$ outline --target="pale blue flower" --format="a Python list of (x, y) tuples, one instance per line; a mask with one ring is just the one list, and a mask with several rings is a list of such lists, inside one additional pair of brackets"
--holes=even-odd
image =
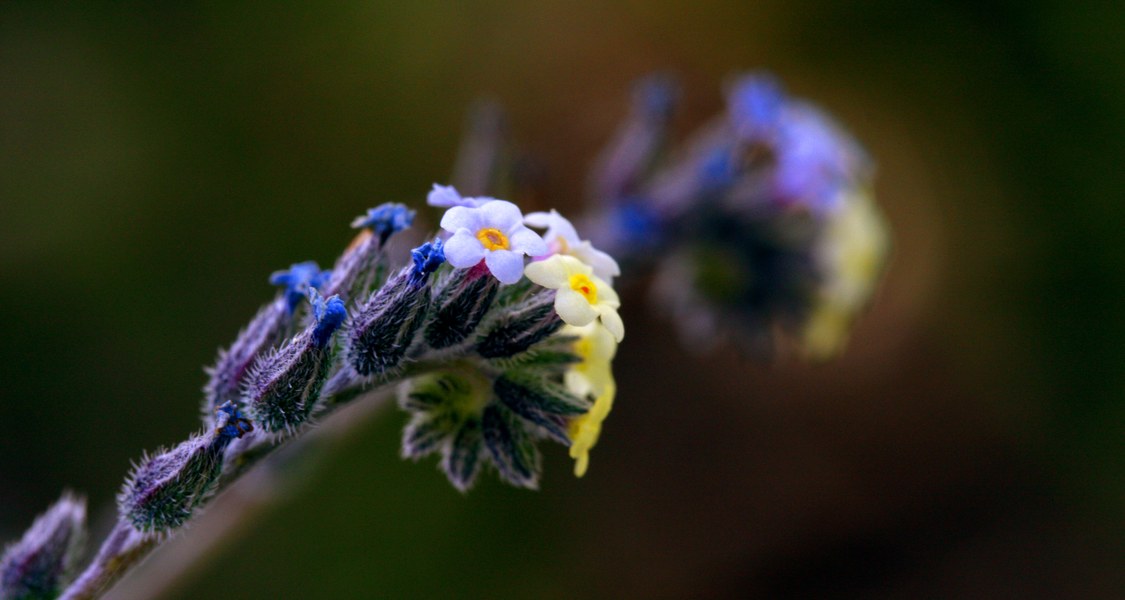
[(501, 200), (492, 200), (476, 208), (464, 206), (454, 206), (447, 211), (441, 221), (441, 227), (454, 235), (445, 242), (444, 253), (448, 262), (455, 268), (467, 268), (475, 266), (483, 260), (491, 273), (501, 282), (507, 284), (515, 283), (522, 277), (524, 264), (523, 256), (541, 256), (548, 253), (548, 247), (542, 238), (523, 224), (523, 216), (517, 205)]

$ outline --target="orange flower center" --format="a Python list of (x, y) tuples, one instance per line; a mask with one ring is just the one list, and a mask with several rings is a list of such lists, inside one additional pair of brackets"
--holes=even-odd
[(591, 304), (597, 304), (597, 287), (589, 277), (583, 274), (578, 273), (569, 276), (569, 282), (570, 288), (580, 294)]
[(476, 236), (486, 250), (506, 250), (510, 247), (508, 238), (499, 230), (494, 228), (483, 228), (477, 232)]

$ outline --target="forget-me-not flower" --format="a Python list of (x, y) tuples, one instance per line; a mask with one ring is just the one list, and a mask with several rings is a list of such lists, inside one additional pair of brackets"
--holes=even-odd
[(483, 260), (491, 273), (502, 283), (511, 284), (519, 281), (523, 273), (524, 255), (539, 256), (548, 253), (548, 247), (542, 238), (523, 224), (523, 216), (517, 205), (501, 200), (492, 200), (476, 208), (464, 206), (454, 206), (447, 211), (441, 221), (441, 227), (453, 235), (445, 242), (444, 253), (448, 262), (455, 268), (467, 268), (475, 266)]

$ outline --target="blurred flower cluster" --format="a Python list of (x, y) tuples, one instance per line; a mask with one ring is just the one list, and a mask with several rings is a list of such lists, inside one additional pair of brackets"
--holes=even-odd
[(876, 286), (888, 252), (888, 232), (871, 193), (872, 161), (852, 138), (813, 104), (788, 96), (777, 81), (765, 73), (750, 73), (731, 80), (726, 91), (726, 109), (677, 148), (672, 145), (671, 124), (679, 93), (673, 81), (657, 75), (637, 83), (630, 112), (595, 165), (589, 183), (595, 239), (627, 265), (632, 276), (652, 272), (652, 302), (673, 318), (691, 348), (706, 349), (726, 339), (755, 354), (773, 355), (787, 342), (807, 358), (828, 359), (842, 348), (856, 314), (866, 306)]

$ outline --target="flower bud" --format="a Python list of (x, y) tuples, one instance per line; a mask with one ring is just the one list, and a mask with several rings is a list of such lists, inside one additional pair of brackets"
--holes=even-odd
[(536, 343), (542, 341), (559, 329), (563, 323), (554, 308), (555, 294), (554, 290), (541, 290), (534, 293), (523, 303), (503, 312), (494, 322), (492, 327), (477, 344), (477, 352), (484, 358), (498, 358), (509, 357), (524, 351)]
[(425, 317), (431, 298), (431, 289), (423, 277), (419, 282), (414, 267), (407, 267), (395, 275), (364, 304), (354, 319), (349, 335), (348, 362), (360, 375), (379, 375), (397, 366), (402, 361)]
[(211, 493), (221, 472), (223, 451), (231, 439), (216, 432), (194, 436), (170, 450), (146, 457), (133, 471), (118, 497), (119, 510), (122, 517), (139, 531), (161, 533), (176, 529), (189, 519), (195, 510)]
[(216, 410), (226, 402), (237, 402), (241, 399), (242, 388), (254, 362), (264, 353), (281, 342), (292, 320), (286, 297), (279, 297), (273, 302), (262, 308), (246, 328), (242, 330), (233, 344), (226, 350), (221, 352), (214, 366), (208, 369), (209, 380), (204, 389), (204, 403), (202, 410), (206, 427), (212, 427)]
[(70, 570), (81, 551), (85, 535), (86, 500), (66, 493), (46, 512), (39, 516), (21, 539), (8, 547), (0, 560), (0, 599), (55, 598), (67, 582)]
[(307, 421), (319, 397), (321, 388), (331, 369), (333, 349), (330, 344), (331, 336), (342, 324), (347, 315), (343, 302), (337, 295), (324, 301), (314, 289), (311, 293), (316, 322), (275, 351), (263, 356), (254, 366), (243, 395), (243, 402), (251, 418), (270, 434), (293, 429)]
[(430, 318), (424, 330), (424, 337), (427, 344), (436, 349), (446, 348), (461, 342), (474, 332), (482, 319), (492, 305), (500, 286), (497, 279), (488, 275), (483, 269), (472, 268), (454, 270), (438, 293)]
[(332, 271), (332, 275), (323, 292), (328, 295), (339, 295), (347, 301), (362, 295), (364, 291), (372, 287), (380, 277), (381, 263), (384, 257), (383, 249), (391, 236), (407, 228), (412, 224), (415, 213), (401, 204), (393, 203), (386, 203), (368, 210), (366, 215), (359, 216), (353, 221), (352, 227), (364, 229), (338, 259)]

